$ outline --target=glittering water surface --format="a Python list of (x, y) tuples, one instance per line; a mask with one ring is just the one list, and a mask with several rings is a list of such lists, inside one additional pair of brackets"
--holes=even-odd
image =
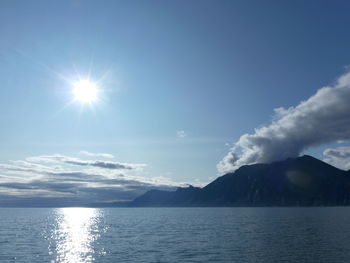
[(78, 263), (89, 262), (93, 262), (95, 252), (93, 244), (96, 239), (100, 237), (99, 221), (102, 215), (101, 210), (90, 208), (63, 208), (55, 210), (55, 217), (54, 230), (49, 232), (47, 238), (50, 244), (49, 249), (49, 253), (55, 255), (56, 261), (66, 263), (73, 262)]
[(350, 208), (110, 208), (106, 209), (80, 208), (35, 209), (31, 208), (0, 208), (0, 262), (112, 262), (253, 262), (349, 262), (350, 254)]

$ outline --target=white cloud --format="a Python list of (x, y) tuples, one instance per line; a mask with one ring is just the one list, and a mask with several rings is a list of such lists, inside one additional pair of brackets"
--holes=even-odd
[(217, 166), (218, 170), (221, 174), (232, 172), (243, 165), (258, 163), (266, 163), (285, 159), (289, 157), (296, 157), (302, 152), (310, 148), (324, 144), (339, 141), (350, 141), (350, 73), (347, 73), (338, 78), (337, 82), (332, 86), (324, 87), (318, 90), (312, 97), (296, 106), (287, 109), (283, 108), (275, 109), (275, 115), (271, 124), (267, 126), (256, 128), (253, 134), (243, 134), (231, 150)]
[(186, 137), (187, 135), (185, 131), (184, 130), (180, 130), (176, 132), (177, 137), (182, 138)]
[(108, 158), (112, 159), (115, 157), (111, 154), (107, 153), (93, 153), (86, 151), (80, 151), (79, 154), (84, 155), (90, 157), (95, 157)]
[[(77, 158), (57, 154), (55, 155), (46, 155), (29, 157), (24, 160), (17, 160), (6, 163), (0, 163), (0, 205), (16, 205), (20, 204), (45, 205), (82, 205), (97, 202), (110, 202), (114, 200), (131, 200), (148, 190), (153, 189), (173, 190), (177, 187), (186, 184), (172, 181), (171, 179), (162, 176), (154, 177), (146, 176), (145, 165), (139, 164), (108, 162), (102, 162), (98, 160), (81, 160)], [(131, 169), (124, 169), (128, 167)]]
[(324, 157), (324, 161), (338, 168), (345, 170), (349, 170), (350, 168), (350, 147), (338, 147), (340, 148), (335, 148), (331, 149), (331, 148), (326, 149), (323, 153)]

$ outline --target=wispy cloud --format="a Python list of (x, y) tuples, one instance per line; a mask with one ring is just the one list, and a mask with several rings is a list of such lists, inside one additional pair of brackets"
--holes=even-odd
[(324, 159), (324, 161), (327, 162), (332, 165), (341, 169), (348, 170), (350, 169), (350, 147), (341, 147), (337, 148), (329, 148), (323, 151)]
[(270, 125), (257, 128), (253, 134), (243, 134), (231, 150), (217, 166), (220, 173), (226, 173), (231, 172), (243, 165), (258, 163), (265, 163), (285, 159), (289, 157), (296, 157), (302, 152), (310, 148), (341, 140), (346, 141), (350, 140), (350, 102), (350, 73), (346, 73), (337, 79), (336, 83), (332, 86), (324, 87), (320, 89), (311, 97), (307, 100), (294, 107), (275, 109), (275, 117)]
[(108, 162), (103, 162), (99, 160), (83, 160), (73, 157), (56, 154), (29, 157), (24, 160), (18, 160), (0, 164), (0, 205), (16, 205), (20, 204), (43, 205), (80, 205), (98, 202), (108, 202), (118, 200), (130, 200), (150, 189), (154, 188), (171, 190), (178, 186), (183, 184), (174, 182), (164, 177), (147, 177), (143, 171), (145, 165), (126, 163)]
[(111, 161), (91, 160), (82, 160), (82, 159), (65, 156), (63, 155), (56, 154), (54, 155), (43, 155), (39, 156), (29, 157), (26, 159), (27, 161), (42, 162), (49, 162), (64, 163), (73, 165), (84, 166), (90, 166), (109, 169), (133, 169), (137, 167), (142, 167), (146, 165), (144, 164), (132, 164), (115, 162)]
[(176, 132), (177, 137), (182, 138), (186, 137), (187, 135), (185, 131), (184, 130), (180, 130)]
[(112, 159), (115, 158), (112, 154), (106, 153), (93, 153), (86, 151), (80, 151), (79, 154), (90, 157), (95, 157), (108, 158)]

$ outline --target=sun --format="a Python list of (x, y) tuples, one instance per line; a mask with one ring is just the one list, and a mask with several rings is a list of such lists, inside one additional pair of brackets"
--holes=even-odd
[(80, 102), (83, 103), (92, 103), (98, 100), (98, 88), (96, 84), (88, 80), (80, 80), (77, 82), (73, 83), (73, 90), (72, 90), (75, 100)]

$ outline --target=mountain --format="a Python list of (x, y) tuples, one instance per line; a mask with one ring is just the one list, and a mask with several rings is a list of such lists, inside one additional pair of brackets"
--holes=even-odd
[(291, 158), (281, 161), (268, 164), (257, 164), (242, 166), (234, 172), (222, 176), (202, 188), (190, 186), (185, 188), (180, 188), (172, 192), (156, 190), (152, 190), (137, 198), (131, 202), (130, 206), (327, 206), (350, 205), (350, 171), (343, 171), (308, 155), (296, 158)]
[(132, 201), (131, 206), (192, 206), (195, 197), (199, 195), (199, 194), (202, 189), (197, 187), (190, 186), (186, 188), (179, 187), (176, 191), (169, 192), (171, 191), (153, 190), (149, 191)]

